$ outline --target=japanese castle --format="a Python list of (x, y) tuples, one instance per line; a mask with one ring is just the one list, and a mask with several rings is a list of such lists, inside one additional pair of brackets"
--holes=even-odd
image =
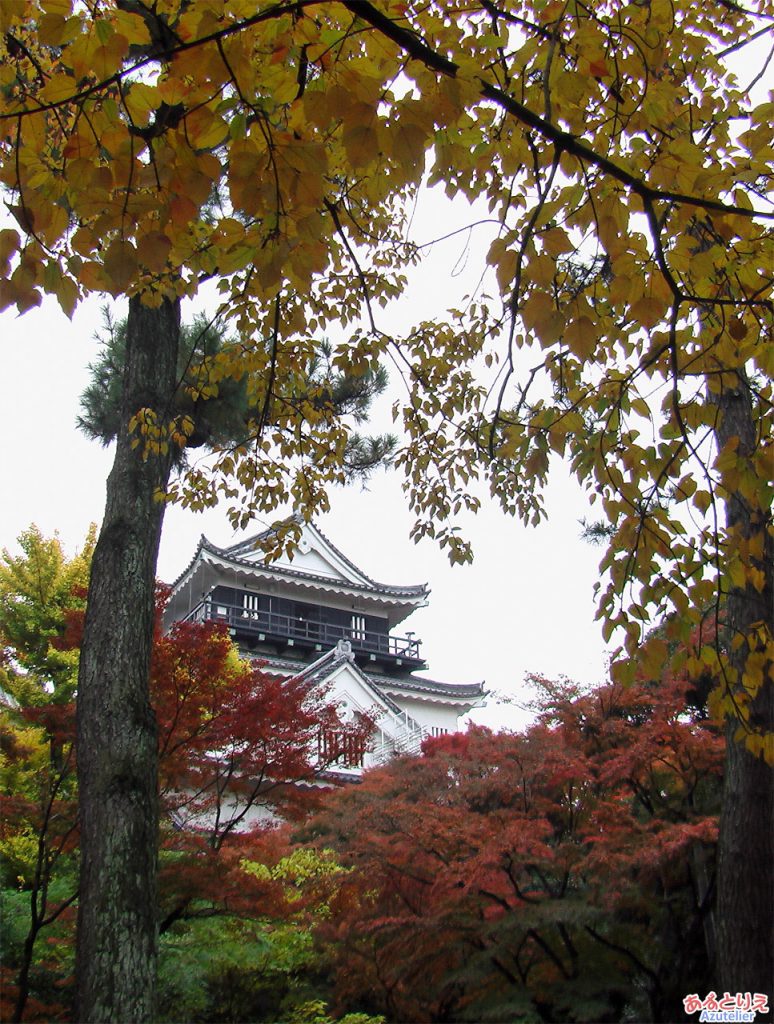
[(216, 621), (225, 624), (243, 655), (259, 659), (265, 672), (328, 684), (332, 700), (339, 701), (345, 721), (364, 713), (376, 718), (376, 729), (367, 747), (325, 751), (327, 761), (333, 752), (337, 771), (357, 774), (362, 768), (377, 765), (397, 753), (418, 753), (424, 737), (457, 731), (459, 717), (484, 702), (484, 685), (443, 683), (415, 673), (428, 669), (421, 651), (421, 641), (410, 631), (395, 632), (415, 609), (426, 605), (430, 589), (425, 584), (401, 586), (377, 583), (356, 566), (314, 525), (302, 524), (301, 538), (292, 556), (269, 561), (265, 552), (271, 530), (252, 536), (228, 548), (218, 548), (203, 536), (190, 563), (174, 584), (166, 612), (167, 625), (179, 620)]

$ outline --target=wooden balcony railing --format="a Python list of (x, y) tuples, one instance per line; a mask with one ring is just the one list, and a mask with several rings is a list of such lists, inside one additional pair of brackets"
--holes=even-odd
[(354, 655), (372, 655), (377, 658), (410, 663), (412, 667), (425, 666), (420, 651), (421, 641), (411, 636), (397, 636), (379, 633), (354, 626), (350, 627), (309, 620), (301, 617), (260, 610), (246, 610), (243, 606), (205, 597), (186, 617), (186, 621), (214, 621), (223, 623), (235, 631), (235, 635), (263, 642), (292, 642), (308, 648), (331, 649), (341, 640), (350, 641)]

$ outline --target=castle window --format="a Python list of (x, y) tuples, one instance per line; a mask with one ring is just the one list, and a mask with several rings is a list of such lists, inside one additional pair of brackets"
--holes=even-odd
[(361, 736), (353, 735), (344, 730), (325, 729), (318, 735), (318, 751), (319, 759), (322, 763), (350, 768), (359, 768), (363, 767), (366, 748), (366, 740)]
[(367, 625), (365, 616), (361, 614), (353, 613), (351, 617), (350, 630), (351, 628), (351, 636), (353, 640), (365, 640), (366, 636), (366, 629)]

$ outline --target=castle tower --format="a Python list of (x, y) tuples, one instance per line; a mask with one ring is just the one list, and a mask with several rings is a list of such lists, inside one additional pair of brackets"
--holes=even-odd
[(442, 683), (416, 674), (427, 669), (420, 640), (402, 625), (411, 613), (426, 604), (430, 591), (425, 584), (400, 586), (377, 583), (349, 560), (317, 527), (304, 523), (299, 543), (292, 557), (268, 562), (264, 547), (271, 531), (255, 535), (227, 548), (218, 548), (203, 537), (187, 567), (174, 584), (166, 612), (166, 625), (179, 620), (223, 622), (243, 655), (261, 660), (264, 671), (285, 676), (303, 676), (328, 685), (333, 698), (341, 702), (345, 717), (361, 714), (375, 715), (378, 726), (367, 751), (342, 751), (336, 767), (348, 773), (379, 763), (397, 752), (417, 752), (424, 737), (457, 730), (459, 717), (484, 701), (483, 685)]

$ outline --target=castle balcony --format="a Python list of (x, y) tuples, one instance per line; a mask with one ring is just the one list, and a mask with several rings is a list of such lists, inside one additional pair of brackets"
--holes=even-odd
[(369, 630), (359, 621), (350, 626), (333, 624), (298, 615), (290, 615), (261, 609), (247, 610), (244, 605), (206, 597), (185, 617), (185, 621), (212, 621), (225, 625), (236, 642), (243, 646), (257, 650), (266, 645), (281, 651), (294, 647), (302, 654), (323, 652), (335, 647), (340, 640), (348, 641), (357, 662), (362, 666), (377, 662), (392, 671), (411, 671), (428, 668), (420, 653), (421, 642), (412, 635), (400, 636)]

